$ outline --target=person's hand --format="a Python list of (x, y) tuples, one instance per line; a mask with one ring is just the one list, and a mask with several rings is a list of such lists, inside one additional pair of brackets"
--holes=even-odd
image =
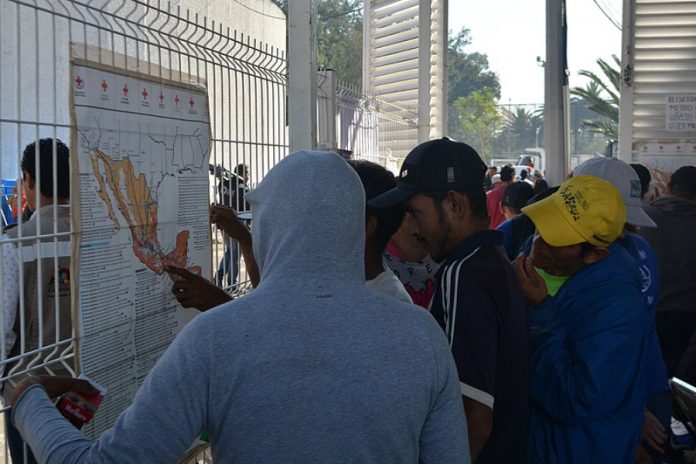
[(43, 375), (39, 376), (30, 376), (22, 379), (7, 400), (12, 406), (16, 406), (16, 401), (21, 397), (22, 393), (32, 385), (41, 385), (46, 391), (49, 397), (53, 398), (58, 397), (70, 391), (87, 395), (95, 395), (101, 393), (86, 380), (65, 376), (54, 376)]
[(545, 283), (534, 268), (530, 256), (519, 255), (513, 263), (514, 270), (521, 287), (525, 299), (528, 304), (540, 304), (548, 295), (548, 290)]
[(654, 415), (646, 409), (644, 421), (642, 427), (642, 431), (645, 442), (653, 449), (661, 453), (664, 453), (662, 446), (667, 440), (668, 436), (664, 427)]
[(655, 463), (650, 455), (645, 449), (642, 443), (638, 443), (637, 447), (636, 458), (636, 464), (653, 464)]
[(172, 287), (172, 292), (175, 296), (178, 302), (185, 308), (193, 307), (201, 311), (207, 310), (232, 300), (230, 295), (204, 278), (185, 269), (167, 265), (164, 270), (172, 277), (174, 283)]
[(250, 235), (249, 229), (244, 224), (238, 217), (236, 212), (233, 208), (215, 204), (212, 204), (210, 210), (210, 215), (211, 223), (215, 224), (234, 240), (241, 241), (247, 239)]

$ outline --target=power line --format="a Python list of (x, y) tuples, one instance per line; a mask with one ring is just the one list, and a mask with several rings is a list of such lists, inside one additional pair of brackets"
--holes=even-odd
[(622, 30), (622, 26), (609, 15), (605, 10), (603, 6), (599, 4), (600, 3), (596, 0), (592, 0), (593, 2), (608, 20), (620, 31)]
[(276, 16), (264, 13), (253, 8), (252, 8), (238, 0), (233, 0), (234, 2), (247, 9), (253, 12), (266, 17), (274, 19), (282, 20), (286, 20), (285, 16), (279, 17), (281, 16)]

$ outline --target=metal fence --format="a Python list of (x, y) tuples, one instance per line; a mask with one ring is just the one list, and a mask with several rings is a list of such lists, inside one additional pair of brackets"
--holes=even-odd
[[(286, 112), (286, 60), (283, 52), (230, 29), (224, 25), (157, 0), (0, 0), (0, 178), (7, 179), (7, 186), (3, 185), (4, 214), (13, 206), (21, 212), (22, 172), (20, 161), (24, 146), (45, 137), (61, 139), (69, 144), (73, 128), (70, 115), (70, 59), (79, 58), (161, 79), (169, 79), (206, 87), (209, 98), (211, 133), (210, 160), (210, 202), (220, 201), (220, 189), (226, 181), (231, 189), (234, 177), (222, 175), (243, 163), (249, 170), (249, 187), (253, 187), (288, 151)], [(40, 233), (28, 234), (22, 221), (16, 228), (21, 239), (13, 239), (4, 233), (0, 239), (0, 293), (4, 307), (0, 314), (0, 381), (7, 383), (36, 365), (54, 366), (51, 370), (72, 372), (73, 334), (57, 331), (50, 343), (41, 342), (46, 327), (38, 326), (39, 349), (27, 349), (28, 332), (24, 325), (29, 318), (26, 288), (36, 288), (40, 295), (41, 270), (33, 283), (24, 273), (22, 249), (28, 247), (37, 250), (39, 259), (50, 260), (54, 277), (59, 275), (59, 260), (65, 257), (61, 243), (72, 233), (59, 230), (56, 213), (60, 205), (49, 198), (52, 211)], [(46, 314), (52, 314), (58, 325), (65, 316), (59, 309), (59, 295), (55, 307), (44, 307), (39, 302), (36, 320), (43, 321)], [(216, 232), (214, 238), (212, 270), (214, 275), (222, 258), (222, 236)], [(249, 287), (241, 267), (240, 282), (228, 289), (239, 293)], [(54, 185), (61, 183), (54, 163), (52, 177)], [(60, 281), (56, 278), (50, 283), (58, 296)], [(16, 344), (10, 339), (13, 327), (18, 327)], [(37, 188), (32, 203), (41, 204), (41, 197)], [(14, 294), (18, 302), (9, 304), (7, 294)], [(21, 265), (8, 268), (5, 263), (17, 260)], [(3, 459), (9, 463), (6, 442)], [(13, 195), (13, 181), (20, 195)], [(20, 348), (10, 357), (13, 346)]]
[(339, 147), (352, 150), (356, 157), (376, 162), (383, 165), (393, 171), (398, 171), (398, 164), (418, 142), (418, 116), (415, 112), (377, 98), (363, 95), (359, 87), (339, 81), (337, 87), (338, 119), (338, 135)]
[(341, 153), (356, 159), (364, 159), (375, 162), (386, 167), (393, 172), (398, 172), (401, 161), (412, 148), (417, 145), (418, 127), (416, 113), (384, 101), (378, 98), (365, 95), (359, 87), (333, 78), (332, 72), (321, 71), (318, 80), (318, 126), (317, 130), (320, 148), (336, 149)]

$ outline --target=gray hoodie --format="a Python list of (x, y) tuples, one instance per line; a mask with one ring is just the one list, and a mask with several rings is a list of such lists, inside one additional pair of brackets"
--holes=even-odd
[(202, 430), (208, 429), (215, 463), (469, 463), (466, 425), (456, 369), (441, 329), (426, 311), (367, 290), (364, 281), (364, 192), (356, 173), (337, 155), (318, 152), (298, 152), (281, 161), (248, 197), (254, 212), (253, 242), (262, 277), (260, 286), (250, 294), (198, 316), (179, 335), (148, 376), (132, 404), (98, 440), (91, 441), (60, 417), (40, 386), (28, 389), (14, 408), (13, 420), (42, 463), (170, 463), (180, 456)]
[(657, 311), (683, 311), (696, 312), (696, 204), (674, 196), (660, 198), (651, 204), (643, 208), (657, 224), (657, 228), (650, 228), (641, 229), (640, 233), (649, 243), (653, 249), (658, 260), (660, 272), (660, 293)]

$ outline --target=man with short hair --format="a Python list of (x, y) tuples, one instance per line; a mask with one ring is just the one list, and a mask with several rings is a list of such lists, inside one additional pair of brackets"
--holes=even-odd
[(434, 320), (420, 308), (368, 290), (364, 280), (365, 196), (357, 174), (337, 154), (301, 151), (282, 159), (247, 197), (254, 212), (253, 244), (262, 279), (254, 292), (195, 317), (177, 337), (148, 374), (130, 406), (117, 419), (114, 426), (93, 441), (61, 416), (46, 393), (61, 394), (66, 388), (91, 393), (84, 380), (37, 376), (23, 381), (11, 401), (13, 420), (42, 463), (175, 463), (203, 429), (208, 431), (215, 463), (335, 463), (339, 462), (469, 464), (465, 419), (458, 388), (456, 369), (445, 338)]
[(529, 443), (530, 449), (529, 462), (552, 463), (634, 463), (643, 420), (646, 394), (643, 376), (643, 360), (646, 326), (646, 308), (641, 293), (641, 281), (636, 263), (617, 241), (626, 223), (626, 211), (620, 192), (609, 183), (594, 176), (575, 176), (562, 184), (557, 192), (523, 209), (523, 213), (533, 221), (537, 229), (530, 255), (517, 257), (514, 266), (527, 302), (532, 341), (531, 409)]
[(661, 270), (660, 281), (660, 294), (657, 310), (657, 328), (668, 377), (677, 375), (680, 361), (696, 328), (696, 239), (696, 166), (685, 166), (674, 172), (668, 185), (668, 196), (659, 198), (649, 205), (644, 206), (644, 210), (658, 225), (657, 229), (641, 230), (640, 234), (650, 243), (656, 255)]
[(370, 206), (381, 207), (403, 203), (411, 221), (413, 234), (428, 247), (431, 257), (442, 264), (437, 274), (437, 284), (430, 311), (447, 335), (458, 369), (461, 392), (467, 416), (472, 461), (478, 463), (526, 463), (527, 452), (528, 392), (528, 332), (524, 301), (512, 269), (501, 246), (501, 233), (490, 230), (483, 184), (486, 167), (475, 150), (468, 145), (444, 138), (422, 143), (411, 151), (402, 165), (396, 188), (372, 200)]
[(528, 223), (516, 222), (512, 220), (521, 213), (521, 209), (526, 206), (529, 201), (533, 196), (533, 189), (531, 185), (525, 182), (514, 182), (507, 186), (505, 190), (502, 202), (502, 210), (506, 220), (497, 227), (497, 230), (503, 233), (502, 245), (509, 259), (512, 260), (516, 257), (515, 232), (520, 232), (515, 230), (518, 224), (523, 224), (527, 225), (526, 229), (528, 229)]
[[(38, 150), (34, 141), (25, 147), (21, 160), (22, 186), (29, 209), (34, 212), (28, 221), (8, 230), (3, 237), (14, 241), (3, 243), (4, 279), (4, 295), (6, 358), (11, 359), (23, 353), (37, 351), (36, 355), (26, 359), (21, 366), (18, 361), (12, 361), (5, 369), (6, 375), (19, 365), (18, 372), (22, 373), (3, 384), (3, 395), (6, 399), (13, 392), (17, 382), (28, 375), (39, 375), (51, 372), (66, 375), (72, 367), (59, 357), (53, 356), (46, 369), (45, 364), (58, 345), (61, 352), (69, 347), (72, 337), (71, 310), (70, 226), (70, 214), (69, 149), (61, 140), (49, 138), (38, 140)], [(16, 429), (8, 421), (7, 428), (9, 450), (14, 462), (36, 462), (31, 452), (24, 456), (23, 443)], [(23, 294), (24, 310), (23, 317), (18, 316), (20, 293)], [(19, 286), (18, 278), (20, 266), (23, 274), (24, 288)], [(38, 246), (45, 250), (42, 256), (34, 251)], [(27, 370), (27, 364), (36, 366)], [(51, 235), (57, 232), (55, 240)]]
[(520, 172), (520, 177), (518, 181), (518, 182), (522, 182), (526, 183), (531, 186), (533, 186), (534, 182), (530, 179), (529, 178), (529, 171), (526, 169), (522, 169)]
[[(399, 205), (383, 208), (370, 208), (369, 203), (366, 207), (365, 232), (366, 236), (365, 257), (365, 277), (368, 288), (385, 295), (391, 296), (398, 300), (408, 303), (413, 303), (413, 300), (393, 271), (386, 266), (382, 257), (390, 238), (398, 229), (404, 217), (403, 209)], [(365, 197), (367, 201), (393, 188), (396, 184), (393, 174), (381, 165), (365, 160), (352, 160), (348, 162), (359, 176), (365, 190)]]
[[(654, 249), (660, 268), (660, 296), (658, 301), (656, 324), (668, 377), (675, 376), (691, 384), (696, 386), (696, 303), (696, 239), (696, 166), (684, 166), (674, 172), (668, 185), (668, 196), (659, 198), (649, 205), (644, 206), (644, 210), (658, 225), (658, 229), (647, 229), (639, 231)], [(675, 448), (683, 446), (693, 446), (693, 441), (682, 425), (676, 419), (671, 427), (674, 434), (672, 441)], [(686, 420), (676, 408), (672, 413), (679, 420)]]
[(500, 171), (500, 180), (501, 184), (488, 192), (487, 192), (486, 197), (487, 209), (490, 220), (490, 229), (496, 229), (505, 219), (501, 208), (502, 204), (502, 200), (507, 186), (514, 182), (515, 176), (514, 168), (510, 166), (504, 166)]

